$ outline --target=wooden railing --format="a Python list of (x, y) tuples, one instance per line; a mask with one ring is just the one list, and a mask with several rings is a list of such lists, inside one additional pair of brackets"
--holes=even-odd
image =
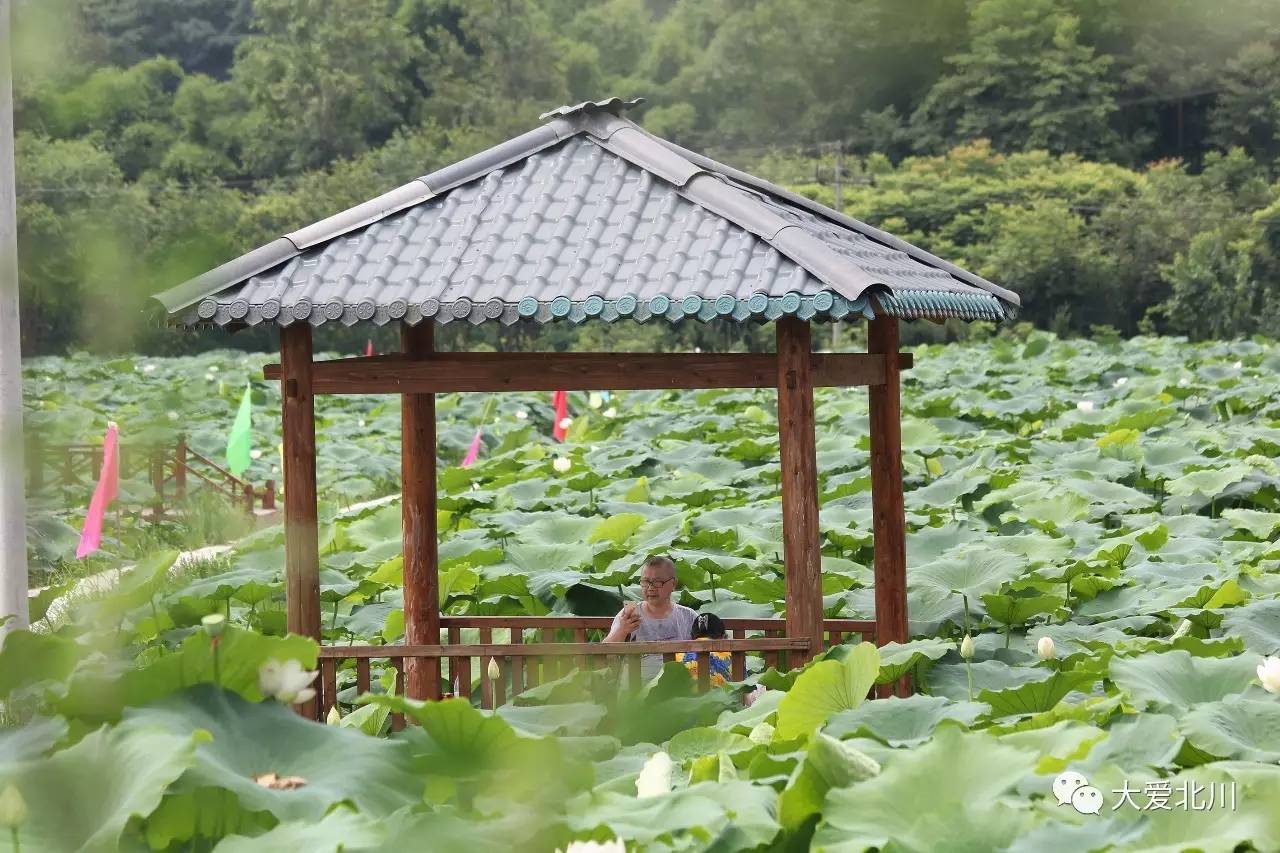
[[(441, 626), (448, 638), (447, 644), (408, 646), (401, 645), (321, 646), (318, 711), (322, 718), (337, 702), (339, 672), (350, 682), (353, 669), (356, 696), (370, 692), (374, 661), (384, 661), (382, 672), (389, 666), (395, 671), (394, 694), (403, 696), (405, 659), (437, 660), (442, 681), (451, 688), (445, 692), (470, 698), (479, 678), (479, 705), (487, 710), (504, 704), (509, 697), (578, 669), (620, 668), (624, 660), (635, 661), (640, 655), (661, 655), (664, 661), (675, 660), (678, 653), (696, 652), (699, 690), (708, 690), (711, 674), (710, 653), (727, 652), (730, 656), (730, 681), (746, 679), (749, 656), (759, 658), (762, 667), (788, 668), (792, 654), (803, 660), (811, 645), (806, 638), (786, 638), (783, 619), (725, 619), (726, 640), (612, 643), (598, 642), (613, 622), (611, 617), (489, 617), (441, 616)], [(837, 645), (853, 634), (873, 641), (875, 622), (847, 619), (824, 619), (826, 646)], [(641, 668), (633, 663), (626, 667), (631, 687), (640, 687)], [(480, 643), (461, 643), (462, 630), (477, 630)], [(489, 661), (497, 661), (500, 678), (488, 678)], [(403, 718), (393, 715), (393, 728), (403, 727)]]
[[(174, 446), (121, 444), (119, 450), (119, 475), (124, 480), (145, 471), (154, 491), (147, 508), (153, 521), (163, 518), (170, 495), (179, 503), (187, 497), (189, 477), (195, 478), (234, 504), (238, 504), (252, 515), (259, 500), (263, 510), (276, 510), (276, 482), (269, 479), (261, 488), (241, 479), (213, 461), (189, 448), (183, 437)], [(52, 467), (56, 472), (63, 487), (90, 486), (97, 480), (103, 462), (103, 446), (91, 444), (46, 445), (33, 434), (26, 449), (27, 491), (33, 495), (44, 489), (49, 481), (46, 477)]]

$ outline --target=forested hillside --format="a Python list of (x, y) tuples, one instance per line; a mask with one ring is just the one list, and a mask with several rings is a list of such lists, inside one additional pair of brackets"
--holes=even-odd
[[(198, 348), (208, 341), (161, 334), (144, 320), (145, 296), (277, 236), (523, 130), (556, 105), (612, 95), (648, 97), (640, 119), (650, 130), (777, 180), (964, 264), (1024, 295), (1024, 318), (1060, 333), (1159, 331), (1207, 337), (1276, 333), (1280, 326), (1280, 183), (1280, 4), (1266, 0), (969, 0), (154, 0), (19, 0), (15, 9), (15, 80), (24, 353), (37, 354), (76, 348)], [(674, 345), (717, 345), (719, 329), (693, 327), (622, 332), (665, 336)], [(567, 345), (575, 330), (557, 329), (550, 344)]]

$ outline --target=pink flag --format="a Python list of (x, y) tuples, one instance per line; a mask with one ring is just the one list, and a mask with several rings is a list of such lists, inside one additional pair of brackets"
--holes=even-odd
[(564, 442), (568, 430), (563, 425), (564, 421), (568, 418), (568, 404), (567, 391), (558, 390), (553, 393), (553, 404), (555, 408), (555, 421), (553, 427), (553, 437), (558, 441)]
[(469, 448), (461, 464), (461, 467), (468, 467), (477, 461), (481, 445), (482, 433), (482, 429), (477, 429)]
[(104, 439), (103, 452), (103, 462), (99, 480), (92, 497), (88, 512), (76, 554), (77, 559), (81, 559), (97, 550), (100, 543), (106, 507), (118, 496), (118, 428), (115, 422), (110, 422)]

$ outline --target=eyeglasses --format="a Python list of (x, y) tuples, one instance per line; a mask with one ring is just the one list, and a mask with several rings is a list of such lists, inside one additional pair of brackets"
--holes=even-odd
[(643, 578), (638, 582), (641, 587), (652, 588), (657, 588), (674, 579), (675, 578), (669, 578), (658, 580)]

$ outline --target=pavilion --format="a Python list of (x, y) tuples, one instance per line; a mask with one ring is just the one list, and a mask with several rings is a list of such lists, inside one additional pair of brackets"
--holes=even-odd
[[(713, 646), (734, 654), (735, 677), (743, 676), (746, 651), (803, 661), (849, 632), (873, 637), (878, 644), (908, 640), (899, 373), (911, 366), (911, 355), (899, 353), (899, 320), (1007, 320), (1018, 310), (1017, 295), (893, 236), (786, 190), (652, 135), (624, 115), (636, 103), (613, 99), (558, 108), (535, 129), (269, 243), (156, 297), (175, 325), (238, 328), (271, 323), (280, 329), (281, 362), (265, 375), (282, 383), (288, 630), (321, 640), (313, 396), (319, 394), (401, 394), (405, 645), (323, 648), (321, 697), (303, 712), (316, 715), (335, 703), (337, 660), (356, 659), (358, 687), (368, 689), (370, 658), (391, 658), (410, 698), (439, 696), (443, 660), (450, 661), (450, 683), (469, 693), (472, 657), (500, 659), (513, 692), (537, 678), (534, 656), (600, 656), (601, 647), (584, 643), (599, 617), (442, 617), (438, 608), (435, 393), (464, 392), (696, 388), (777, 388), (786, 602), (785, 620), (727, 620), (737, 636)], [(874, 529), (874, 622), (823, 620), (813, 388), (868, 386)], [(777, 353), (436, 353), (432, 340), (436, 324), (708, 321), (717, 318), (737, 323), (775, 323)], [(313, 361), (312, 330), (324, 324), (400, 326), (403, 350), (396, 355)], [(869, 325), (867, 353), (812, 353), (811, 323), (863, 318)], [(573, 630), (574, 643), (522, 643), (523, 628)], [(638, 643), (608, 654), (674, 653), (677, 644)], [(480, 627), (480, 646), (456, 645), (462, 627)], [(486, 705), (500, 701), (507, 682), (495, 687), (483, 679)], [(493, 629), (512, 629), (508, 645), (492, 645)]]

